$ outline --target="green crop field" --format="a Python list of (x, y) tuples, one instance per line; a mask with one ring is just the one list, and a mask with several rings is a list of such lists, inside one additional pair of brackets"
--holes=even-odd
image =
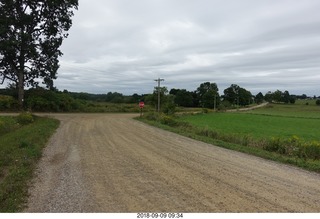
[(263, 108), (257, 109), (253, 111), (248, 111), (245, 113), (255, 114), (259, 114), (276, 116), (293, 117), (309, 118), (320, 119), (320, 106), (315, 105), (315, 100), (298, 100), (296, 104), (270, 104), (267, 106)]
[[(261, 110), (257, 110), (256, 115), (254, 110), (249, 113), (219, 113), (203, 114), (181, 117), (179, 120), (190, 123), (195, 126), (204, 127), (223, 133), (232, 134), (247, 135), (259, 139), (263, 138), (280, 137), (289, 138), (293, 136), (296, 136), (304, 140), (310, 141), (315, 140), (320, 141), (320, 130), (319, 128), (320, 118), (311, 118), (304, 115), (306, 117), (291, 117), (292, 112), (288, 110), (288, 116), (284, 116), (284, 111), (277, 111), (273, 109), (269, 113), (267, 108)], [(311, 116), (315, 117), (316, 115)], [(281, 114), (283, 115), (276, 115)]]

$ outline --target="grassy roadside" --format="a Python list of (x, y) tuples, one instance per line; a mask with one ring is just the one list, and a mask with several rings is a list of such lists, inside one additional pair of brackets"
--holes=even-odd
[[(0, 117), (0, 198), (0, 212), (17, 212), (21, 211), (28, 197), (28, 184), (33, 175), (34, 169), (38, 160), (39, 160), (42, 154), (42, 150), (50, 137), (59, 126), (59, 121), (54, 119), (33, 116), (33, 122), (26, 124), (29, 122), (24, 122), (23, 117), (21, 121), (14, 117)], [(2, 132), (1, 129), (1, 123), (2, 125)]]
[[(216, 133), (212, 132), (206, 128), (200, 128), (190, 124), (190, 123), (178, 121), (174, 117), (163, 116), (160, 118), (151, 118), (147, 116), (141, 118), (137, 118), (137, 120), (141, 121), (153, 126), (176, 133), (193, 139), (201, 141), (221, 147), (245, 153), (257, 156), (263, 158), (283, 163), (292, 165), (297, 166), (310, 171), (320, 172), (320, 159), (309, 159), (305, 157), (301, 157), (293, 155), (289, 157), (287, 154), (279, 153), (279, 151), (272, 151), (266, 150), (262, 147), (251, 146), (247, 144), (247, 138), (236, 138), (232, 135), (233, 136), (226, 135), (226, 140), (221, 140), (217, 139)], [(239, 141), (240, 143), (228, 142), (229, 138), (235, 138), (231, 140)], [(272, 145), (278, 142), (271, 142)]]

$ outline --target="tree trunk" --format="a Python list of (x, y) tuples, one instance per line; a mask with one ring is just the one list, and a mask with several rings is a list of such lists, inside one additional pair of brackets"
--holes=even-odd
[(24, 74), (23, 70), (19, 69), (18, 74), (18, 99), (19, 109), (22, 110), (23, 110), (24, 102)]

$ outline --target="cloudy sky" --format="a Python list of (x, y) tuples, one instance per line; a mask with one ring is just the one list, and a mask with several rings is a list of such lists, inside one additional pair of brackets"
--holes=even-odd
[(281, 90), (296, 94), (320, 95), (320, 0), (314, 0), (161, 0), (79, 0), (79, 10), (75, 12), (69, 37), (65, 40), (61, 49), (64, 54), (60, 59), (61, 66), (55, 84), (59, 90), (96, 93), (117, 92), (125, 94), (137, 94), (151, 93), (156, 85), (154, 79), (161, 78), (165, 79), (162, 85), (170, 88), (178, 88), (193, 91), (204, 81), (217, 82), (220, 93), (232, 84), (237, 84), (254, 93)]

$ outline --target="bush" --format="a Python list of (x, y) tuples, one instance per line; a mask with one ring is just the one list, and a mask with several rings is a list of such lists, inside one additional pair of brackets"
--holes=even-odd
[(292, 156), (305, 159), (310, 159), (319, 160), (320, 158), (320, 142), (316, 141), (309, 142), (305, 142), (300, 139), (296, 136), (292, 136), (292, 137), (287, 139), (273, 138), (263, 147), (265, 150), (278, 153), (287, 155), (292, 157)]
[(305, 145), (305, 153), (308, 158), (316, 160), (317, 158), (319, 161), (320, 157), (320, 142), (318, 142), (314, 141), (310, 143)]
[(316, 105), (318, 105), (319, 107), (320, 103), (320, 99), (317, 99), (316, 101)]
[(282, 142), (280, 138), (273, 138), (268, 142), (269, 143), (265, 145), (263, 149), (264, 149), (271, 152), (278, 152), (278, 151), (280, 148), (282, 144)]
[(198, 133), (199, 134), (203, 136), (209, 137), (215, 139), (215, 138), (219, 138), (221, 137), (221, 133), (219, 136), (219, 133), (216, 131), (211, 129), (210, 130), (207, 126), (199, 130)]
[(17, 108), (17, 102), (14, 98), (10, 96), (0, 95), (0, 110), (11, 110)]
[(148, 112), (150, 113), (145, 113), (144, 116), (147, 120), (156, 121), (158, 120), (159, 116), (159, 114), (155, 112)]
[(34, 119), (32, 114), (27, 112), (26, 113), (22, 113), (18, 115), (17, 119), (18, 123), (22, 125), (26, 125), (34, 122)]
[(170, 102), (170, 103), (165, 104), (165, 105), (162, 110), (162, 112), (163, 112), (167, 115), (172, 115), (176, 112), (176, 108), (175, 104)]
[(160, 118), (160, 122), (163, 124), (171, 126), (176, 126), (178, 124), (176, 120), (170, 116), (165, 115), (161, 115)]

